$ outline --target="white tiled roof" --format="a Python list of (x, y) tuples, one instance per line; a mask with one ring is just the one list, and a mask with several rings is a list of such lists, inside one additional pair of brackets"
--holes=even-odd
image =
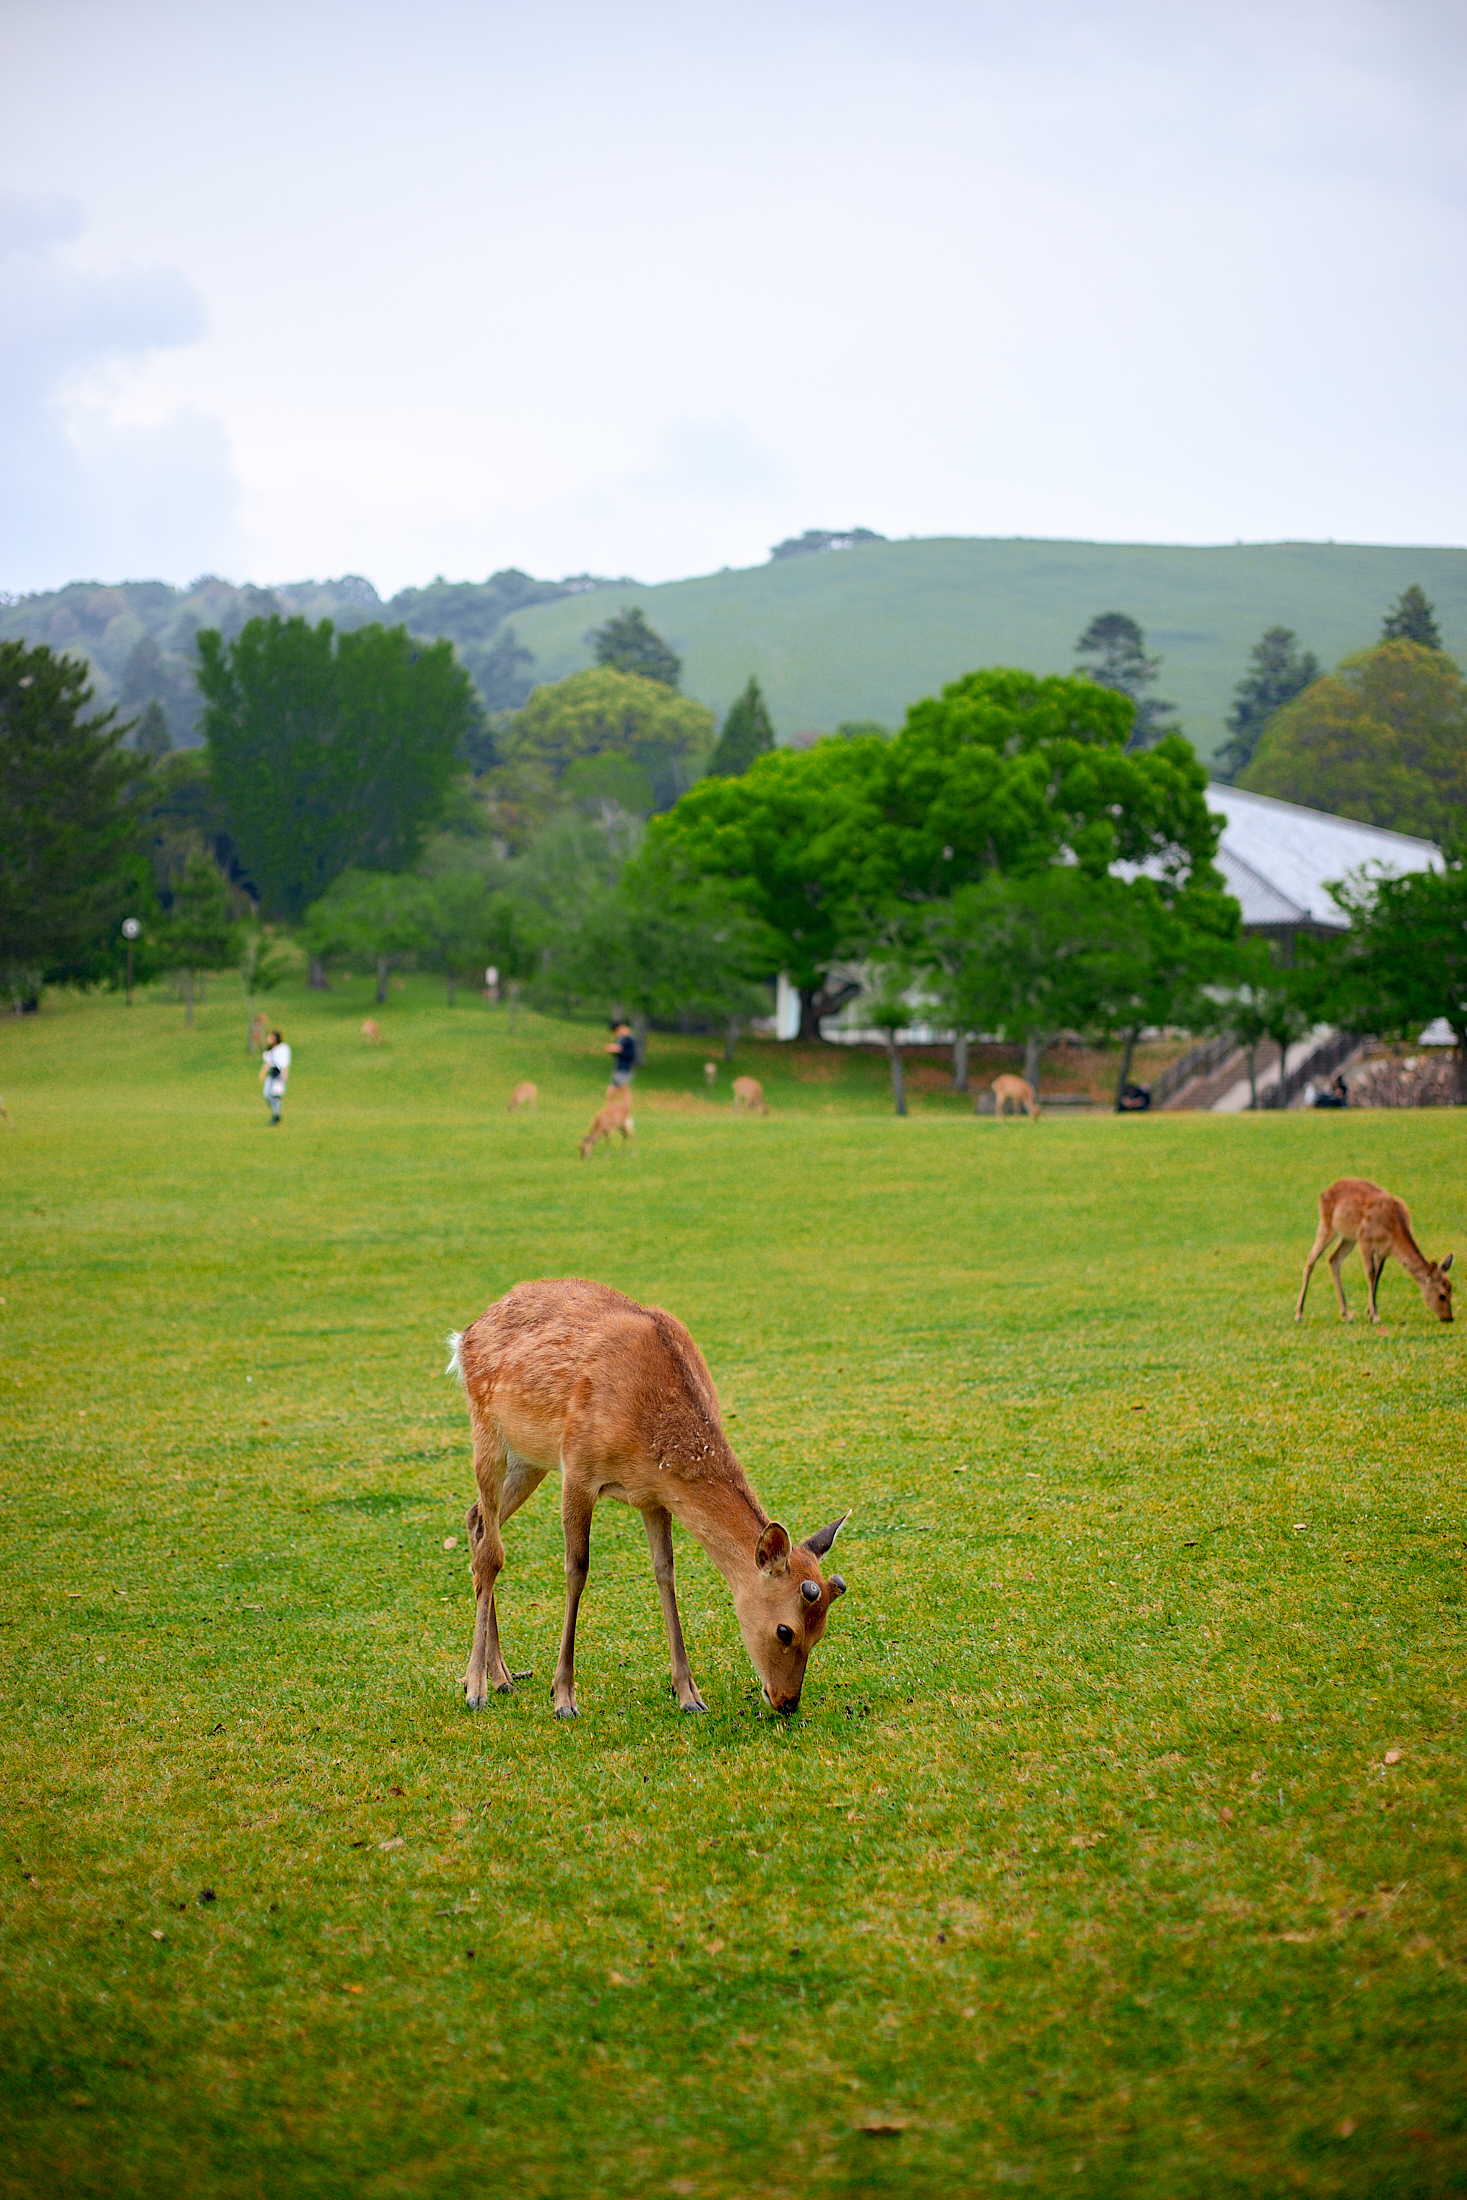
[(1245, 925), (1316, 924), (1342, 928), (1348, 921), (1326, 891), (1327, 885), (1365, 867), (1374, 874), (1398, 875), (1441, 866), (1441, 853), (1434, 843), (1214, 782), (1208, 789), (1208, 807), (1226, 819), (1216, 860), (1230, 890), (1240, 902)]

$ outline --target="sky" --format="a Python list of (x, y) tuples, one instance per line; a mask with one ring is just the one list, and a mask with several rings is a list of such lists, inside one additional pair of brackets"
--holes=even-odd
[(732, 4), (329, 0), (0, 0), (0, 589), (15, 593), (84, 578), (287, 580), (360, 572), (385, 592), (438, 575), (479, 579), (500, 567), (658, 579), (762, 562), (773, 542), (809, 527), (1187, 543), (1290, 539), (1467, 543), (1467, 8), (1458, 0), (902, 0), (742, 0)]

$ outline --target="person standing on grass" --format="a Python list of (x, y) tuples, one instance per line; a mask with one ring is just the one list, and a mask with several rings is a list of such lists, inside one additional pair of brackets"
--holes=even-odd
[(292, 1058), (292, 1050), (277, 1028), (269, 1033), (269, 1042), (262, 1055), (261, 1079), (264, 1096), (270, 1111), (270, 1127), (278, 1126), (281, 1118), (281, 1108)]
[(636, 1042), (630, 1026), (624, 1019), (614, 1019), (611, 1025), (613, 1036), (603, 1050), (616, 1057), (611, 1072), (610, 1090), (623, 1089), (630, 1086), (636, 1065)]

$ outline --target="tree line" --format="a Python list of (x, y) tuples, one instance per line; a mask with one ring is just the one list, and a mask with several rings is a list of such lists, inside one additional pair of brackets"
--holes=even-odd
[[(897, 732), (855, 724), (800, 751), (780, 747), (753, 678), (723, 718), (682, 693), (678, 656), (633, 608), (597, 630), (592, 668), (534, 691), (516, 712), (488, 715), (453, 647), (373, 623), (347, 631), (273, 614), (198, 639), (205, 748), (179, 756), (127, 746), (114, 712), (91, 712), (84, 670), (44, 648), (0, 644), (6, 811), (0, 825), (0, 955), (13, 1002), (36, 999), (44, 982), (122, 982), (122, 918), (136, 919), (135, 974), (202, 972), (238, 960), (252, 988), (272, 982), (284, 933), (304, 948), (319, 983), (338, 967), (373, 969), (383, 999), (394, 967), (435, 968), (452, 992), (494, 964), (505, 982), (548, 1009), (621, 1007), (640, 1021), (726, 1029), (766, 1011), (777, 972), (799, 988), (803, 1035), (863, 993), (862, 1020), (885, 1032), (899, 1088), (898, 1033), (923, 1020), (958, 1032), (957, 1081), (970, 1031), (1022, 1044), (1029, 1072), (1061, 1031), (1120, 1039), (1122, 1086), (1138, 1034), (1160, 1024), (1199, 1029), (1231, 1017), (1240, 1034), (1287, 1040), (1333, 1004), (1382, 1023), (1392, 1002), (1414, 1019), (1423, 977), (1361, 955), (1371, 927), (1417, 915), (1413, 884), (1350, 901), (1350, 952), (1307, 956), (1291, 971), (1238, 931), (1238, 912), (1212, 863), (1219, 823), (1206, 809), (1206, 773), (1153, 690), (1159, 665), (1129, 616), (1102, 613), (1079, 639), (1075, 675), (975, 672), (912, 706)], [(1265, 634), (1236, 702), (1251, 769), (1276, 757), (1301, 706), (1371, 721), (1425, 679), (1441, 710), (1462, 687), (1419, 591), (1407, 591), (1376, 648), (1327, 679), (1284, 629)], [(1457, 815), (1450, 735), (1425, 739), (1390, 766), (1431, 779), (1446, 828)], [(1456, 1016), (1444, 974), (1430, 1013)]]

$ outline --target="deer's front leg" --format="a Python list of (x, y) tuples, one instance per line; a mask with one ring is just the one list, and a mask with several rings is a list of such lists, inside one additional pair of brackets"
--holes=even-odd
[(672, 1677), (680, 1706), (686, 1712), (705, 1712), (708, 1708), (692, 1679), (681, 1627), (675, 1591), (671, 1516), (665, 1508), (657, 1507), (646, 1511), (643, 1516), (648, 1543), (669, 1641)]
[(575, 1699), (574, 1670), (575, 1637), (578, 1608), (589, 1570), (590, 1528), (595, 1498), (573, 1480), (569, 1472), (563, 1469), (562, 1514), (565, 1539), (565, 1568), (567, 1588), (566, 1612), (553, 1689), (556, 1716), (567, 1719), (579, 1715)]

